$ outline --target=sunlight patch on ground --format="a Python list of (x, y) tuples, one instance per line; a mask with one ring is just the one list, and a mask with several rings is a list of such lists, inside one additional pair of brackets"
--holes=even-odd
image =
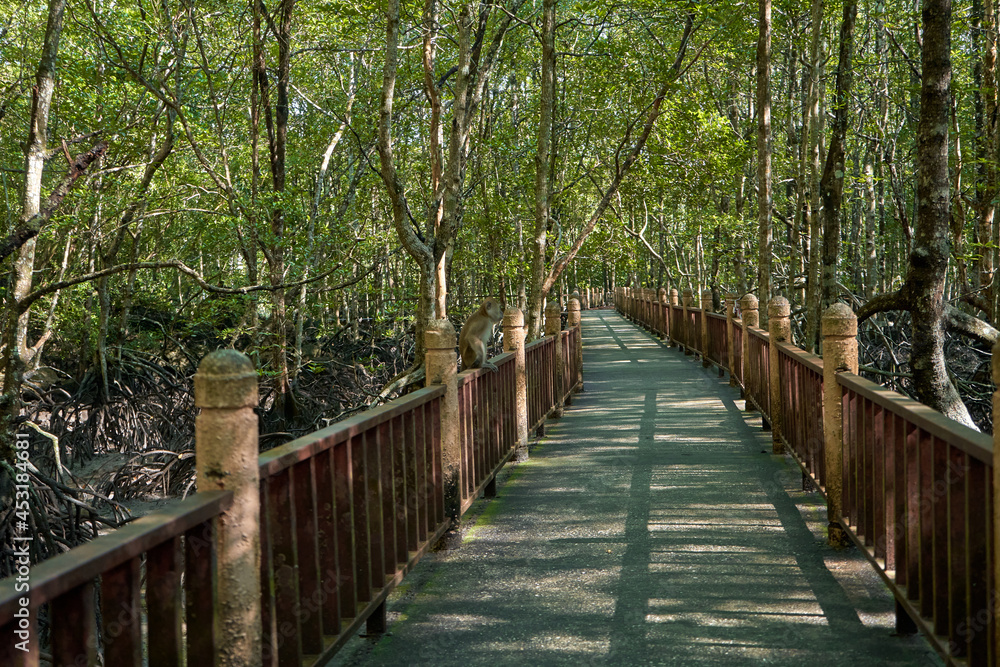
[(720, 399), (713, 399), (715, 398), (706, 400), (688, 400), (684, 401), (678, 400), (670, 400), (668, 404), (671, 409), (677, 411), (695, 408), (708, 408), (713, 409), (720, 408), (720, 411), (726, 411)]
[(751, 522), (731, 523), (720, 522), (715, 524), (709, 523), (684, 523), (670, 522), (672, 523), (656, 524), (651, 523), (648, 527), (650, 533), (682, 533), (712, 530), (722, 527), (734, 532), (742, 532), (749, 531), (765, 533), (783, 534), (784, 530), (782, 525), (778, 523), (771, 525)]
[(466, 625), (482, 626), (504, 624), (510, 622), (503, 619), (478, 615), (456, 614), (444, 614), (440, 615), (431, 615), (428, 620), (433, 623), (444, 623), (453, 624), (458, 623)]
[(578, 635), (541, 635), (519, 642), (515, 641), (487, 644), (486, 647), (502, 655), (515, 656), (521, 651), (534, 651), (543, 650), (569, 654), (585, 654), (590, 658), (601, 655), (606, 655), (609, 650), (609, 641), (605, 639), (586, 638)]
[[(760, 625), (764, 618), (772, 616), (781, 616), (783, 622), (814, 625), (830, 625), (823, 613), (817, 613), (778, 614), (755, 610), (744, 612), (747, 616), (718, 615), (709, 613), (647, 614), (646, 618), (647, 622), (656, 623), (694, 623), (699, 626), (716, 627), (752, 627)], [(691, 639), (698, 641), (695, 637)]]

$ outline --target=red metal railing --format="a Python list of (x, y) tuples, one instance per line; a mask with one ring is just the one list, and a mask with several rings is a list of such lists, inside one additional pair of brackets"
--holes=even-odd
[(576, 349), (580, 344), (580, 327), (574, 327), (570, 329), (561, 332), (561, 339), (563, 359), (563, 374), (562, 385), (564, 394), (562, 398), (563, 402), (569, 397), (579, 382), (580, 378), (576, 367), (575, 360)]
[(688, 309), (688, 345), (690, 350), (702, 353), (702, 338), (701, 334), (702, 320), (702, 314), (701, 310), (695, 309)]
[(729, 370), (736, 376), (738, 383), (741, 387), (745, 385), (744, 369), (743, 336), (742, 322), (739, 320), (734, 320), (733, 337), (734, 361), (735, 373), (733, 368)]
[(508, 461), (517, 444), (517, 437), (514, 404), (516, 400), (515, 358), (513, 353), (506, 353), (491, 360), (497, 367), (496, 372), (486, 369), (476, 369), (463, 372), (458, 377), (460, 435), (462, 454), (462, 477), (464, 481), (462, 492), (462, 513), (467, 510), (489, 482), (494, 479), (497, 470)]
[(727, 322), (725, 316), (713, 313), (708, 313), (707, 318), (709, 329), (709, 348), (707, 351), (707, 358), (721, 368), (728, 367), (728, 347)]
[(687, 347), (683, 315), (683, 310), (680, 306), (669, 305), (671, 313), (670, 321), (671, 329), (670, 338), (678, 342), (681, 347)]
[(528, 392), (528, 430), (533, 430), (543, 423), (550, 409), (555, 403), (552, 379), (554, 375), (555, 361), (555, 337), (544, 337), (535, 340), (525, 346)]
[(404, 575), (448, 527), (443, 498), (440, 426), (440, 406), (445, 387), (435, 386), (418, 391), (260, 455), (261, 498), (262, 600), (265, 664), (303, 664), (304, 657), (313, 656), (319, 665), (337, 650), (383, 602)]
[[(36, 622), (39, 606), (48, 603), (52, 662), (57, 665), (97, 664), (98, 647), (102, 647), (105, 665), (139, 665), (135, 658), (143, 654), (143, 626), (147, 626), (149, 665), (181, 665), (186, 648), (187, 656), (214, 655), (213, 619), (215, 614), (212, 565), (215, 556), (213, 519), (231, 505), (233, 493), (216, 491), (198, 494), (174, 504), (171, 508), (151, 513), (106, 536), (45, 561), (30, 569), (30, 592), (21, 591), (14, 576), (0, 582), (0, 618), (4, 619), (0, 632), (0, 665), (39, 665), (39, 629)], [(29, 596), (31, 613), (27, 618), (16, 618), (22, 596)], [(15, 628), (26, 632), (26, 654), (15, 647)]]
[(749, 328), (749, 358), (744, 360), (744, 372), (746, 376), (744, 384), (746, 397), (770, 422), (769, 363), (769, 338), (766, 332), (758, 329)]
[(823, 420), (823, 370), (821, 358), (786, 343), (778, 343), (783, 412), (780, 433), (806, 472), (821, 486), (826, 487)]
[(849, 373), (840, 373), (837, 378), (843, 390), (844, 411), (843, 476), (843, 519), (853, 537), (890, 585), (912, 618), (924, 617), (932, 630), (939, 649), (974, 665), (996, 664), (992, 617), (993, 505), (992, 438), (951, 420), (924, 405)]

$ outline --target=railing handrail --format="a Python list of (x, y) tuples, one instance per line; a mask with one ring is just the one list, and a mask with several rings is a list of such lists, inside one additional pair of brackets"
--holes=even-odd
[(778, 342), (776, 344), (779, 352), (794, 359), (811, 370), (821, 374), (823, 373), (822, 357), (810, 352), (790, 343)]
[[(457, 386), (461, 387), (468, 382), (486, 373), (495, 372), (488, 368), (482, 367), (481, 368), (467, 369), (457, 374)], [(488, 360), (498, 369), (508, 363), (513, 363), (516, 355), (512, 352), (504, 352)]]
[[(31, 607), (35, 608), (71, 590), (173, 538), (181, 536), (187, 531), (227, 510), (232, 505), (233, 495), (232, 491), (208, 491), (197, 493), (187, 498), (173, 502), (170, 506), (140, 517), (111, 533), (99, 537), (31, 567), (30, 592)], [(0, 581), (0, 618), (8, 618), (19, 606), (19, 599), (27, 594), (16, 590), (16, 577), (10, 576)]]
[(840, 371), (838, 375), (838, 381), (841, 386), (869, 399), (896, 415), (903, 417), (906, 421), (943, 440), (988, 465), (993, 464), (993, 438), (966, 425), (951, 419), (938, 411), (900, 393), (877, 384), (847, 371)]
[(546, 336), (541, 336), (525, 345), (525, 353), (533, 349), (533, 348), (543, 346), (547, 344), (551, 344), (554, 342), (554, 338)]
[(380, 406), (366, 410), (360, 414), (301, 437), (262, 453), (258, 460), (261, 479), (277, 474), (295, 464), (348, 439), (444, 395), (444, 385), (435, 385), (392, 400)]

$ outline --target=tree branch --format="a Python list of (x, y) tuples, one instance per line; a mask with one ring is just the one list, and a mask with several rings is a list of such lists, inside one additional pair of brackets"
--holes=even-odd
[(876, 314), (894, 310), (909, 310), (910, 305), (908, 295), (903, 292), (904, 288), (895, 292), (879, 295), (871, 299), (860, 308), (857, 313), (857, 319), (859, 325), (867, 319)]
[(37, 236), (42, 228), (50, 219), (80, 176), (84, 174), (87, 168), (100, 157), (106, 153), (108, 146), (107, 142), (101, 141), (88, 151), (76, 157), (63, 180), (56, 187), (47, 199), (46, 204), (39, 212), (25, 221), (6, 238), (0, 242), (0, 261), (2, 261), (29, 240)]
[(950, 331), (963, 334), (985, 343), (992, 345), (996, 342), (1000, 332), (988, 323), (961, 310), (949, 304), (945, 306), (944, 321), (946, 328)]

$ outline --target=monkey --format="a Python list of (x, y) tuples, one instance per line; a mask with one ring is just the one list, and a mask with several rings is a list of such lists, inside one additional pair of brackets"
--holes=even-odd
[(498, 301), (491, 297), (487, 297), (483, 302), (478, 311), (468, 318), (461, 330), (459, 338), (459, 350), (464, 369), (469, 369), (485, 367), (493, 371), (497, 370), (495, 365), (487, 361), (487, 344), (492, 336), (494, 326), (502, 320), (503, 312)]

